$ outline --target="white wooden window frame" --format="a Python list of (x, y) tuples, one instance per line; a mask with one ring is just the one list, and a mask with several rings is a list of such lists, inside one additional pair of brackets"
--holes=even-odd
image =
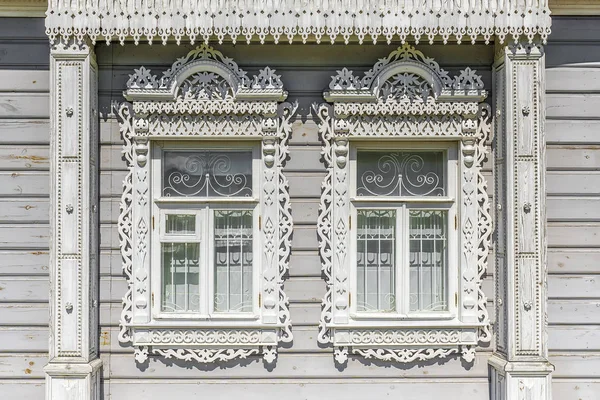
[[(136, 362), (146, 363), (149, 354), (201, 363), (225, 362), (261, 354), (266, 364), (275, 362), (279, 344), (291, 342), (292, 338), (288, 299), (283, 290), (283, 281), (288, 269), (291, 245), (292, 223), (288, 183), (282, 169), (289, 153), (288, 142), (291, 131), (290, 120), (297, 108), (297, 104), (283, 103), (287, 96), (279, 75), (267, 66), (252, 78), (231, 59), (207, 45), (202, 45), (178, 59), (160, 78), (142, 66), (130, 76), (124, 96), (129, 101), (115, 107), (124, 141), (123, 153), (128, 163), (129, 172), (124, 182), (119, 221), (119, 236), (124, 272), (128, 280), (128, 291), (124, 294), (120, 325), (119, 341), (134, 346)], [(160, 235), (164, 208), (184, 213), (201, 204), (208, 206), (254, 208), (254, 313), (216, 313), (209, 310), (203, 314), (161, 312)], [(224, 199), (180, 197), (162, 198), (160, 193), (162, 149), (220, 149), (244, 148), (253, 150), (253, 195), (252, 199), (228, 197)], [(205, 224), (204, 240), (210, 240), (212, 226)], [(210, 258), (205, 263), (205, 273), (210, 276)]]
[[(318, 223), (319, 248), (327, 289), (323, 302), (318, 339), (320, 345), (333, 346), (336, 363), (344, 365), (351, 354), (369, 359), (405, 363), (446, 357), (459, 353), (467, 363), (474, 362), (476, 345), (490, 341), (491, 335), (485, 295), (480, 284), (486, 271), (492, 228), (486, 181), (481, 171), (487, 153), (486, 142), (490, 134), (490, 107), (482, 101), (487, 97), (481, 77), (468, 67), (453, 78), (433, 60), (407, 43), (381, 59), (361, 79), (345, 67), (332, 77), (329, 91), (323, 94), (328, 103), (313, 106), (318, 119), (324, 157), (328, 170), (323, 185)], [(385, 316), (372, 313), (365, 318), (356, 314), (351, 298), (356, 298), (355, 228), (352, 224), (354, 182), (352, 152), (370, 143), (385, 149), (421, 148), (457, 149), (456, 167), (449, 166), (447, 176), (454, 175), (455, 189), (448, 194), (456, 208), (456, 233), (451, 245), (449, 271), (452, 282), (448, 291), (450, 308), (447, 313)], [(415, 86), (395, 87), (402, 81), (394, 78), (403, 74), (415, 79)], [(448, 230), (455, 229), (453, 217), (449, 215)], [(417, 88), (428, 96), (416, 96)], [(424, 199), (424, 203), (433, 204), (436, 200)]]
[[(350, 317), (357, 323), (384, 319), (389, 321), (390, 326), (403, 326), (407, 320), (438, 320), (457, 321), (457, 307), (454, 301), (454, 295), (457, 291), (457, 269), (452, 267), (458, 265), (458, 239), (453, 219), (458, 216), (456, 203), (457, 183), (457, 142), (430, 143), (426, 142), (406, 142), (398, 141), (387, 143), (385, 147), (376, 142), (360, 141), (351, 144), (349, 156), (350, 188), (350, 269), (351, 293), (357, 293), (357, 229), (352, 229), (352, 221), (358, 221), (357, 212), (361, 209), (382, 209), (397, 210), (396, 227), (398, 233), (396, 237), (396, 263), (395, 286), (397, 307), (395, 311), (387, 312), (369, 312), (357, 311), (357, 301), (350, 301)], [(440, 210), (447, 211), (448, 258), (448, 274), (446, 292), (447, 311), (431, 312), (422, 311), (410, 312), (406, 295), (410, 293), (408, 264), (405, 249), (409, 247), (408, 228), (408, 213), (410, 209), (419, 210)], [(447, 196), (357, 196), (357, 153), (362, 150), (387, 152), (406, 151), (442, 151), (444, 159), (444, 174)]]
[[(260, 179), (252, 179), (252, 197), (168, 197), (162, 196), (163, 175), (162, 168), (165, 151), (183, 150), (187, 151), (202, 150), (225, 151), (250, 151), (252, 158), (252, 176), (261, 176), (260, 142), (254, 141), (231, 143), (188, 141), (156, 141), (152, 153), (152, 177), (153, 206), (152, 215), (155, 221), (159, 220), (158, 234), (153, 235), (151, 271), (153, 276), (160, 277), (152, 280), (152, 292), (155, 298), (152, 309), (153, 320), (170, 319), (239, 320), (252, 320), (260, 323), (260, 311), (258, 307), (260, 292), (259, 267), (261, 263), (260, 240), (261, 207), (260, 200)], [(253, 275), (252, 280), (253, 288), (252, 295), (253, 303), (252, 312), (215, 312), (212, 300), (214, 296), (214, 236), (214, 211), (224, 209), (249, 210), (253, 212)], [(200, 261), (201, 287), (200, 313), (185, 312), (179, 313), (162, 311), (163, 293), (161, 250), (161, 245), (167, 241), (179, 242), (193, 238), (200, 239), (202, 256)], [(168, 236), (164, 233), (166, 214), (194, 214), (196, 218), (196, 234), (191, 236)]]

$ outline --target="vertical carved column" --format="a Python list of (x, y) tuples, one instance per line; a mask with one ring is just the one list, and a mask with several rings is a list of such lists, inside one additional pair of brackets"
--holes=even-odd
[(497, 233), (496, 250), (496, 351), (490, 360), (492, 380), (492, 400), (511, 399), (551, 399), (551, 374), (553, 367), (548, 361), (547, 338), (546, 244), (545, 191), (545, 134), (544, 130), (545, 112), (544, 54), (541, 46), (520, 44), (498, 48), (494, 70), (496, 113), (495, 164), (495, 186)]
[(73, 400), (98, 399), (100, 391), (100, 368), (102, 363), (98, 358), (98, 199), (97, 176), (98, 145), (97, 70), (93, 48), (85, 41), (62, 40), (51, 48), (50, 70), (51, 78), (51, 180), (50, 307), (50, 360), (46, 368), (46, 398), (53, 400)]

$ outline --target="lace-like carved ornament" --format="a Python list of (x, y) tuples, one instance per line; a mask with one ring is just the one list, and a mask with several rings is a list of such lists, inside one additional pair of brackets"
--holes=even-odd
[[(287, 271), (291, 245), (292, 222), (288, 184), (282, 168), (287, 157), (291, 121), (298, 104), (281, 103), (287, 96), (279, 75), (269, 68), (261, 69), (256, 77), (249, 77), (234, 61), (208, 46), (203, 45), (178, 59), (160, 78), (144, 67), (136, 68), (128, 81), (125, 96), (129, 101), (115, 106), (124, 143), (123, 152), (129, 171), (123, 183), (118, 229), (124, 273), (128, 281), (128, 290), (124, 297), (120, 323), (119, 342), (134, 345), (136, 362), (143, 363), (152, 355), (202, 363), (225, 362), (261, 355), (267, 364), (276, 360), (278, 345), (292, 341), (288, 298), (283, 290), (284, 277)], [(201, 137), (226, 141), (245, 136), (262, 143), (260, 172), (250, 178), (244, 175), (234, 175), (231, 182), (223, 182), (221, 176), (193, 175), (198, 181), (185, 181), (185, 188), (177, 182), (167, 182), (168, 194), (194, 195), (206, 192), (226, 190), (228, 195), (243, 196), (250, 190), (246, 179), (259, 179), (261, 212), (267, 221), (260, 229), (262, 260), (259, 290), (261, 301), (258, 320), (227, 320), (227, 329), (210, 322), (191, 318), (170, 323), (168, 319), (158, 321), (152, 311), (154, 300), (151, 288), (151, 244), (150, 239), (152, 200), (151, 195), (149, 154), (154, 140), (174, 136), (182, 138)], [(222, 162), (214, 152), (196, 155), (186, 166), (196, 172)]]
[[(404, 45), (376, 63), (373, 68), (360, 77), (345, 68), (332, 77), (330, 88), (323, 96), (334, 104), (314, 105), (314, 111), (319, 121), (319, 132), (323, 143), (322, 154), (328, 169), (323, 185), (317, 226), (322, 269), (326, 282), (326, 293), (323, 300), (318, 340), (321, 345), (333, 346), (336, 363), (345, 364), (350, 354), (370, 359), (403, 363), (447, 357), (459, 353), (467, 363), (474, 360), (476, 346), (491, 339), (485, 296), (481, 286), (487, 265), (492, 225), (486, 189), (487, 183), (481, 172), (487, 151), (485, 145), (491, 131), (489, 106), (482, 102), (487, 95), (480, 76), (468, 67), (453, 78), (433, 60), (409, 45)], [(458, 290), (456, 312), (451, 322), (440, 320), (404, 323), (402, 319), (372, 319), (366, 328), (364, 321), (355, 320), (351, 311), (350, 263), (348, 253), (352, 247), (347, 231), (350, 212), (349, 143), (359, 137), (375, 137), (382, 140), (423, 137), (429, 142), (436, 139), (455, 140), (460, 148), (458, 159), (460, 190), (456, 201), (460, 217), (457, 221), (459, 256), (451, 268), (456, 268)], [(386, 153), (393, 157), (384, 164), (386, 173), (393, 167), (399, 170), (404, 159), (401, 153)], [(376, 175), (367, 177), (380, 185), (389, 184), (381, 176)], [(399, 182), (391, 181), (394, 190), (400, 190)], [(420, 182), (429, 182), (423, 175)]]

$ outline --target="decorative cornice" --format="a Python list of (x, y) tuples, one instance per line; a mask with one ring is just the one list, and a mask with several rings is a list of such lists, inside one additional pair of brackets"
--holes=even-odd
[(247, 42), (258, 40), (262, 43), (268, 39), (277, 43), (281, 40), (293, 41), (298, 39), (304, 42), (314, 38), (315, 42), (341, 40), (346, 42), (355, 37), (359, 42), (385, 40), (389, 43), (399, 38), (403, 43), (410, 36), (416, 43), (423, 39), (432, 42), (439, 36), (445, 43), (452, 38), (459, 42), (469, 40), (474, 43), (478, 39), (489, 41), (495, 34), (502, 43), (507, 38), (518, 39), (523, 36), (532, 42), (537, 35), (545, 41), (550, 33), (551, 20), (547, 0), (537, 0), (526, 2), (515, 0), (482, 0), (472, 1), (450, 0), (442, 2), (420, 2), (409, 0), (368, 1), (364, 0), (307, 0), (300, 2), (293, 0), (248, 0), (243, 2), (216, 0), (160, 0), (110, 0), (82, 3), (63, 0), (51, 0), (48, 6), (46, 22), (47, 33), (52, 42), (62, 36), (75, 36), (81, 39), (87, 35), (93, 41), (99, 39), (124, 41), (130, 37), (137, 43), (144, 37), (149, 43), (159, 40), (166, 44), (169, 40), (209, 41), (213, 36), (221, 43), (226, 37), (235, 42), (242, 36)]

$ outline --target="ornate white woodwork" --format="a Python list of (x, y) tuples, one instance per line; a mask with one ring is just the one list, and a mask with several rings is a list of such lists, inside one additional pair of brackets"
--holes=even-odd
[[(119, 222), (119, 233), (124, 272), (128, 279), (129, 288), (123, 300), (119, 339), (123, 343), (131, 343), (135, 348), (137, 362), (144, 363), (149, 354), (202, 363), (246, 358), (261, 353), (266, 363), (274, 363), (278, 345), (292, 340), (291, 324), (287, 297), (283, 290), (283, 280), (287, 271), (291, 245), (292, 221), (287, 181), (282, 169), (289, 152), (288, 141), (291, 130), (290, 120), (298, 106), (282, 102), (287, 96), (279, 76), (268, 66), (251, 79), (234, 61), (208, 46), (203, 45), (178, 59), (160, 78), (142, 66), (130, 76), (125, 97), (132, 103), (122, 103), (118, 109), (121, 132), (125, 142), (123, 152), (130, 168), (124, 184)], [(250, 321), (238, 320), (213, 321), (207, 320), (158, 320), (151, 313), (153, 298), (150, 282), (151, 276), (150, 237), (152, 229), (149, 151), (154, 140), (219, 140), (225, 143), (244, 139), (262, 143), (260, 175), (252, 177), (260, 181), (261, 225), (260, 245), (262, 249), (260, 272), (259, 319)], [(210, 74), (211, 79), (194, 79), (202, 74)]]
[[(319, 130), (323, 143), (323, 154), (328, 170), (323, 186), (318, 223), (319, 247), (327, 289), (323, 302), (318, 341), (322, 345), (333, 345), (337, 363), (345, 363), (349, 352), (368, 358), (405, 363), (444, 357), (459, 352), (468, 363), (473, 361), (477, 344), (492, 340), (485, 300), (481, 285), (486, 269), (492, 231), (492, 223), (486, 191), (487, 183), (480, 171), (487, 153), (485, 142), (490, 138), (491, 124), (490, 106), (482, 102), (487, 95), (480, 77), (468, 67), (453, 78), (434, 61), (409, 45), (404, 45), (376, 63), (362, 78), (345, 68), (333, 77), (325, 99), (335, 104), (314, 105), (314, 110), (320, 121)], [(457, 294), (451, 293), (449, 301), (457, 301), (457, 314), (453, 319), (439, 320), (392, 319), (388, 318), (372, 319), (367, 322), (354, 319), (351, 314), (350, 263), (350, 192), (348, 152), (350, 142), (375, 136), (380, 141), (398, 141), (418, 138), (428, 142), (439, 140), (460, 142), (459, 161), (460, 184), (456, 200), (460, 218), (456, 222), (460, 245), (458, 265), (449, 265), (458, 272)]]
[(547, 289), (545, 215), (545, 119), (544, 84), (545, 68), (543, 47), (537, 44), (520, 43), (508, 46), (498, 46), (494, 68), (496, 113), (495, 166), (496, 185), (495, 190), (497, 230), (497, 244), (495, 253), (496, 307), (497, 322), (495, 326), (496, 351), (489, 364), (493, 367), (492, 377), (496, 390), (492, 391), (494, 400), (518, 398), (535, 399), (551, 399), (550, 383), (553, 366), (548, 362), (547, 343)]
[(479, 38), (487, 42), (496, 35), (502, 43), (507, 37), (516, 40), (522, 37), (531, 41), (538, 35), (545, 41), (550, 32), (551, 20), (547, 1), (489, 0), (462, 1), (456, 0), (429, 2), (406, 0), (305, 0), (254, 0), (242, 1), (220, 0), (160, 0), (111, 0), (87, 2), (74, 2), (62, 0), (50, 0), (46, 14), (46, 31), (51, 40), (67, 35), (88, 36), (93, 40), (119, 40), (122, 44), (129, 36), (137, 43), (144, 38), (149, 42), (175, 40), (178, 44), (183, 40), (207, 40), (215, 36), (220, 43), (227, 38), (235, 42), (240, 36), (249, 42), (255, 38), (261, 42), (299, 39), (304, 42), (314, 38), (317, 42), (342, 40), (347, 43), (354, 36), (361, 43), (365, 40), (375, 42), (382, 38), (389, 42), (399, 38), (403, 43), (409, 36), (418, 42), (422, 38), (431, 42), (438, 36), (446, 43), (450, 39), (475, 41)]
[(50, 324), (49, 363), (45, 368), (47, 384), (47, 399), (94, 399), (99, 392), (100, 370), (102, 363), (98, 358), (98, 165), (98, 127), (97, 68), (93, 49), (88, 41), (62, 40), (51, 48), (50, 74), (51, 78), (51, 187), (50, 300)]

